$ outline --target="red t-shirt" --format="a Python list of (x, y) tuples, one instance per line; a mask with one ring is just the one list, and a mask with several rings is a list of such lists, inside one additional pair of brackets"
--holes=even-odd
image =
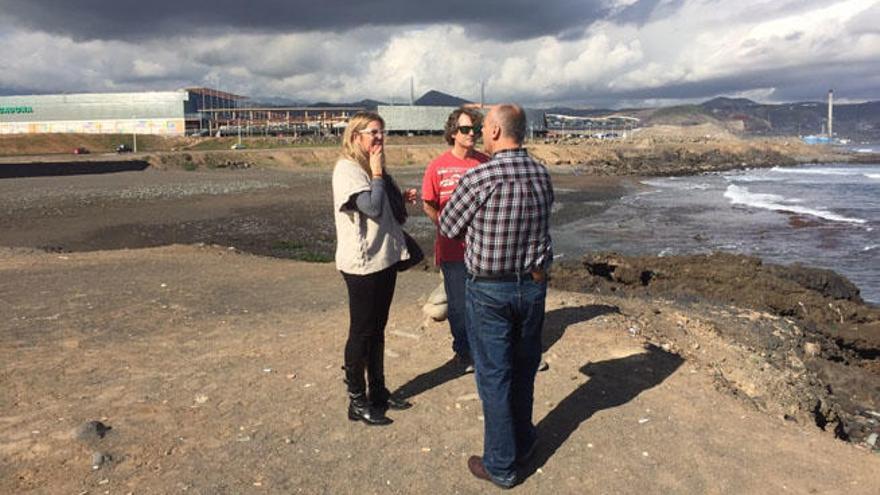
[[(489, 160), (489, 157), (479, 152), (474, 151), (463, 159), (458, 159), (449, 150), (435, 159), (428, 165), (423, 179), (422, 194), (423, 201), (432, 202), (439, 204), (438, 212), (441, 211), (452, 195), (460, 179), (466, 171)], [(464, 261), (464, 241), (445, 237), (437, 230), (435, 244), (435, 263), (457, 261)]]

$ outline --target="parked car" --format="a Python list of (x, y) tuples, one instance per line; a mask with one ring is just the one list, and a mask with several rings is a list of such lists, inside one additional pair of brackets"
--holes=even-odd
[(119, 144), (116, 149), (117, 154), (118, 153), (125, 153), (132, 152), (132, 149), (126, 144)]
[(78, 155), (84, 154), (88, 154), (89, 152), (88, 148), (82, 147), (77, 147), (73, 149), (73, 154)]

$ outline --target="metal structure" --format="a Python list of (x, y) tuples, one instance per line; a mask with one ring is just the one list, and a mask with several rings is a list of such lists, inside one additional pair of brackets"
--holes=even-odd
[(189, 97), (185, 104), (186, 130), (187, 134), (200, 134), (209, 135), (219, 130), (223, 122), (232, 119), (233, 114), (247, 98), (243, 96), (205, 87), (193, 87), (185, 89)]
[(612, 115), (601, 117), (589, 117), (547, 113), (544, 117), (548, 134), (553, 135), (576, 135), (600, 138), (615, 138), (630, 131), (639, 126), (640, 118), (620, 115)]
[(230, 108), (205, 108), (198, 110), (205, 118), (208, 135), (230, 135), (241, 134), (250, 135), (273, 134), (329, 134), (338, 132), (353, 114), (365, 109), (361, 107), (239, 107)]

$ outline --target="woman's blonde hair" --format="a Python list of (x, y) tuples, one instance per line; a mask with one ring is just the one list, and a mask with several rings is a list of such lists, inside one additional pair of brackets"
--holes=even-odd
[(370, 122), (380, 122), (384, 131), (385, 123), (379, 113), (363, 111), (355, 114), (349, 119), (348, 124), (344, 132), (342, 142), (342, 153), (344, 157), (352, 160), (358, 163), (369, 172), (369, 156), (355, 141), (362, 130), (366, 129)]

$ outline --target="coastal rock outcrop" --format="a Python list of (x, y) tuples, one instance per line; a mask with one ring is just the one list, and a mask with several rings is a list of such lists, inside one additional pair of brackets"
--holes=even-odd
[[(862, 441), (880, 428), (870, 412), (880, 410), (880, 309), (863, 301), (856, 286), (844, 277), (831, 271), (796, 264), (788, 266), (765, 264), (759, 258), (725, 253), (682, 256), (625, 256), (614, 253), (592, 253), (584, 256), (581, 263), (562, 264), (554, 268), (553, 285), (560, 289), (669, 302), (675, 306), (704, 315), (698, 325), (693, 318), (678, 323), (681, 333), (645, 326), (645, 332), (686, 357), (701, 362), (714, 371), (719, 387), (748, 400), (759, 408), (794, 420), (812, 422), (841, 438)], [(724, 366), (725, 362), (738, 361), (740, 366)], [(713, 353), (706, 349), (728, 349)]]

